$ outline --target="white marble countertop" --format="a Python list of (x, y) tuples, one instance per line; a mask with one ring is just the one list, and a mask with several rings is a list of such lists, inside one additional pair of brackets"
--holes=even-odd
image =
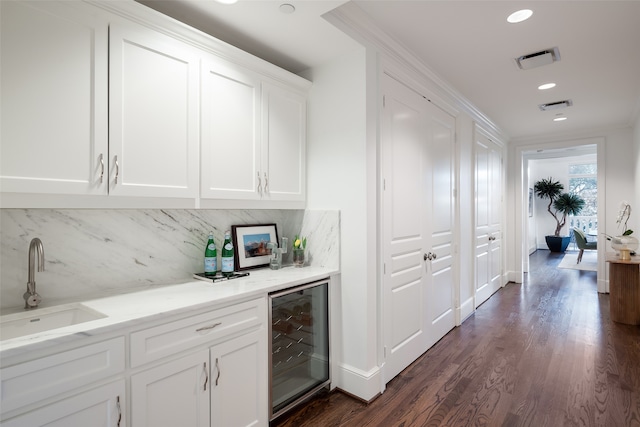
[(177, 315), (208, 307), (214, 308), (231, 303), (244, 301), (265, 296), (269, 293), (322, 279), (338, 273), (335, 269), (316, 267), (295, 268), (291, 266), (286, 266), (279, 270), (262, 269), (250, 270), (250, 276), (213, 283), (195, 279), (185, 283), (156, 287), (145, 290), (84, 301), (78, 301), (85, 306), (102, 313), (108, 317), (79, 324), (6, 340), (0, 342), (0, 357), (4, 359), (17, 356), (26, 352), (48, 348), (88, 337), (111, 332), (171, 315)]

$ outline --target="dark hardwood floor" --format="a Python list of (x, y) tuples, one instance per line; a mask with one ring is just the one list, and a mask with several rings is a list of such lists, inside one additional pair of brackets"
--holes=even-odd
[(511, 283), (496, 293), (459, 327), (453, 330), (388, 384), (385, 392), (371, 403), (365, 404), (338, 391), (322, 393), (307, 403), (273, 422), (273, 427), (332, 426), (554, 426), (640, 427), (640, 327), (613, 323), (609, 317), (609, 298), (596, 292), (596, 273), (556, 268), (563, 255), (538, 250), (531, 258), (531, 270), (523, 284)]

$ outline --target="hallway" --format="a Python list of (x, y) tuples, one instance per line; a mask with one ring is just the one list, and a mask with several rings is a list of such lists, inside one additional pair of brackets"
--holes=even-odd
[(596, 293), (596, 273), (556, 268), (563, 255), (538, 250), (530, 259), (531, 270), (523, 284), (510, 283), (491, 297), (461, 326), (453, 330), (388, 384), (385, 393), (367, 405), (340, 392), (322, 393), (306, 404), (275, 421), (271, 426), (350, 426), (510, 426), (579, 426), (640, 427), (640, 327), (619, 324), (609, 321), (609, 296)]

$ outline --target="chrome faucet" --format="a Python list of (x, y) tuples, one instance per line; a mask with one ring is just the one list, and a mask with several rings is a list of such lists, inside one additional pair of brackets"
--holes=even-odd
[(271, 250), (271, 257), (269, 265), (271, 269), (277, 270), (281, 268), (282, 264), (282, 254), (287, 252), (288, 238), (284, 237), (281, 240), (281, 247), (278, 247), (277, 242), (271, 242), (267, 243), (267, 248)]
[(23, 297), (25, 301), (25, 309), (30, 309), (37, 308), (42, 298), (36, 293), (36, 286), (34, 265), (37, 251), (38, 263), (38, 271), (41, 272), (45, 269), (44, 253), (43, 244), (39, 238), (32, 238), (29, 248), (28, 275), (27, 291), (24, 293)]

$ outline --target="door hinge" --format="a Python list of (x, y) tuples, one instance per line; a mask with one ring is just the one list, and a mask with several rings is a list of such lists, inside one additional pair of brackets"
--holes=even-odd
[(383, 263), (383, 274), (386, 274), (386, 263)]

